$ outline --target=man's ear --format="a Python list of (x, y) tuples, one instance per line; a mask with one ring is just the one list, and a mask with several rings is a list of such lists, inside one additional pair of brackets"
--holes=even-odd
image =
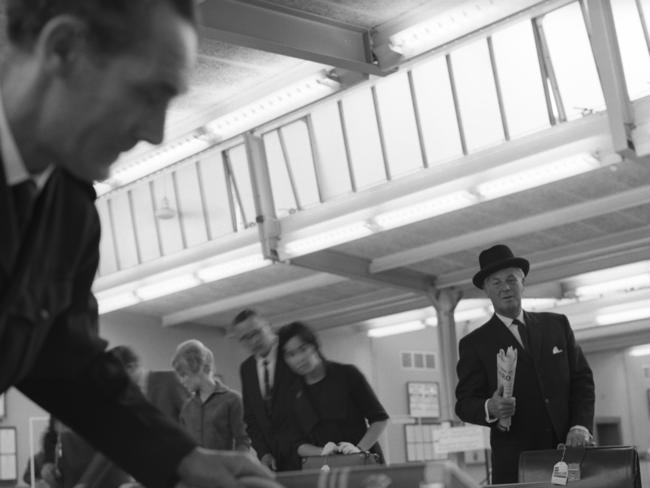
[(73, 15), (60, 15), (49, 20), (41, 31), (36, 42), (35, 51), (41, 62), (43, 69), (57, 73), (66, 74), (81, 56), (86, 47), (86, 40), (87, 26), (83, 21)]

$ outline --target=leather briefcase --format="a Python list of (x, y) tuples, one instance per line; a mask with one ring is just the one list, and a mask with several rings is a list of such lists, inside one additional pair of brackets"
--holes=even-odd
[[(601, 447), (572, 448), (567, 446), (566, 452), (560, 448), (555, 450), (526, 451), (520, 454), (519, 463), (518, 478), (520, 483), (537, 482), (548, 482), (549, 487), (554, 465), (561, 460), (569, 464), (569, 479), (568, 486), (575, 488), (641, 488), (640, 470), (638, 453), (634, 447), (626, 446), (605, 446)], [(579, 480), (574, 480), (572, 471), (579, 467)]]
[(302, 470), (326, 469), (338, 467), (359, 466), (379, 464), (379, 459), (378, 455), (370, 452), (357, 452), (359, 453), (347, 454), (334, 454), (326, 456), (308, 456), (302, 458)]

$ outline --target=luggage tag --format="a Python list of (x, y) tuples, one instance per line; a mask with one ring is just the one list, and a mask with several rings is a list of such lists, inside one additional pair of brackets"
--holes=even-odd
[(556, 485), (560, 485), (564, 486), (568, 483), (568, 478), (569, 468), (567, 464), (564, 460), (566, 452), (566, 446), (563, 446), (563, 451), (562, 455), (561, 460), (554, 465), (551, 480), (551, 484)]
[(556, 485), (566, 485), (568, 481), (569, 475), (569, 469), (567, 463), (560, 461), (554, 465), (553, 469), (553, 473), (551, 479), (551, 484)]

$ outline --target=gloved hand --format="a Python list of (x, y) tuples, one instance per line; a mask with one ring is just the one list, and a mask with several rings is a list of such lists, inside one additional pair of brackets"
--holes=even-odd
[(351, 443), (347, 442), (339, 442), (338, 445), (339, 452), (340, 452), (344, 454), (350, 454), (357, 453), (361, 452), (361, 449), (357, 446)]
[(332, 442), (328, 442), (322, 449), (320, 456), (326, 456), (339, 452), (339, 448), (336, 443)]

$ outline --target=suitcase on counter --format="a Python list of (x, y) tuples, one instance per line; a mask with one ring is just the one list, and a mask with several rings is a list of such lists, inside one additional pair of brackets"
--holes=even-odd
[[(576, 464), (580, 466), (580, 480), (572, 481), (571, 469), (569, 473), (569, 482), (567, 486), (574, 488), (641, 488), (640, 470), (638, 453), (634, 447), (628, 446), (605, 446), (601, 447), (572, 448), (567, 446), (564, 460), (571, 468), (571, 464)], [(550, 450), (526, 451), (521, 454), (519, 460), (518, 478), (520, 483), (535, 482), (547, 482), (549, 486), (555, 486), (550, 483), (554, 465), (562, 459), (563, 449)]]

